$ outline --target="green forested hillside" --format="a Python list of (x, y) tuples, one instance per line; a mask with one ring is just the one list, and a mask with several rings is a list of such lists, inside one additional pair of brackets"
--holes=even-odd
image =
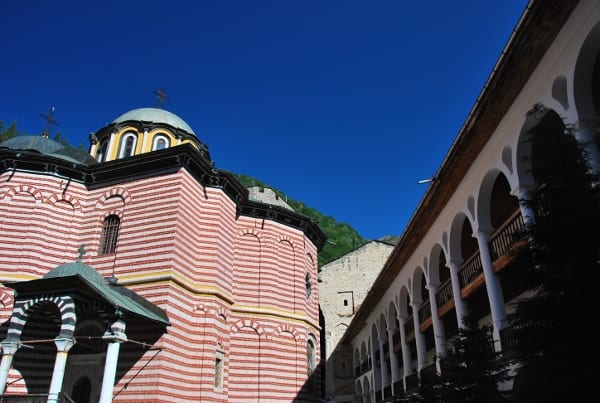
[(293, 208), (296, 212), (314, 219), (327, 237), (327, 242), (318, 257), (319, 267), (332, 261), (357, 248), (367, 242), (356, 230), (346, 223), (339, 223), (333, 217), (325, 215), (301, 202), (286, 197), (283, 192), (256, 179), (246, 175), (240, 174), (236, 174), (242, 185), (248, 188), (256, 186), (269, 188), (273, 190)]

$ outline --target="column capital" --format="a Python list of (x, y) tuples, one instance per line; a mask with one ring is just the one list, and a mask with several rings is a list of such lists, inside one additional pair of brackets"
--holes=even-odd
[(489, 238), (493, 231), (493, 228), (491, 227), (484, 226), (480, 226), (473, 232), (473, 236), (476, 238), (485, 240), (486, 242), (490, 239)]
[(67, 352), (74, 346), (76, 342), (74, 338), (65, 336), (60, 336), (60, 335), (54, 339), (55, 344), (57, 349), (57, 352)]
[(14, 355), (19, 348), (20, 346), (20, 341), (18, 340), (5, 340), (1, 342), (2, 352), (3, 355)]

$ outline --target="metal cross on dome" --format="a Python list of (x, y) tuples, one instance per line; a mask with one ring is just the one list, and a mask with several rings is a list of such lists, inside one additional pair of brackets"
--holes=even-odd
[(54, 117), (55, 108), (53, 107), (52, 106), (47, 114), (40, 114), (41, 117), (46, 121), (46, 125), (42, 134), (42, 136), (47, 138), (49, 137), (50, 129), (52, 125), (57, 125), (58, 127), (58, 122)]
[(162, 109), (162, 105), (168, 98), (164, 89), (165, 88), (161, 88), (159, 89), (154, 91), (154, 94), (157, 96), (158, 100), (158, 108), (161, 109)]

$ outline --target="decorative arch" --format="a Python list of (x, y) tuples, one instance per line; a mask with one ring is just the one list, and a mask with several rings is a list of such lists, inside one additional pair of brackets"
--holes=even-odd
[(242, 319), (231, 325), (231, 333), (235, 333), (239, 332), (242, 328), (249, 328), (254, 330), (258, 336), (262, 338), (265, 337), (265, 330), (257, 321), (249, 319)]
[(109, 199), (114, 198), (118, 198), (122, 199), (123, 205), (131, 203), (132, 197), (130, 193), (126, 188), (120, 187), (116, 187), (108, 190), (101, 195), (96, 204), (96, 209), (102, 209)]
[(55, 305), (59, 309), (61, 322), (60, 327), (60, 336), (69, 338), (73, 337), (76, 323), (76, 317), (75, 302), (71, 296), (42, 295), (34, 298), (22, 301), (17, 300), (11, 317), (6, 339), (9, 340), (19, 340), (24, 326), (27, 322), (28, 314), (29, 310), (35, 306), (44, 303), (50, 303)]
[[(479, 190), (477, 209), (477, 221), (479, 224), (479, 228), (493, 230), (497, 229), (498, 223), (493, 222), (493, 209), (509, 209), (514, 210), (515, 202), (518, 209), (518, 200), (510, 195), (510, 190), (513, 186), (509, 183), (509, 178), (502, 170), (496, 169), (491, 169), (484, 177)], [(502, 212), (503, 217), (506, 214)]]
[(40, 190), (32, 185), (20, 185), (11, 187), (6, 191), (4, 195), (4, 199), (9, 202), (19, 193), (26, 193), (32, 196), (34, 200), (35, 204), (41, 204), (43, 201), (43, 196)]

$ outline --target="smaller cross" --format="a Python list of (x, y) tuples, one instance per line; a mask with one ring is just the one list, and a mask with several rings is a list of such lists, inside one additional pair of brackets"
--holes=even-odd
[(42, 118), (46, 121), (46, 125), (42, 134), (42, 136), (47, 138), (49, 137), (50, 129), (52, 125), (57, 125), (58, 127), (58, 122), (54, 117), (55, 108), (51, 107), (49, 112), (46, 114), (40, 114)]
[(81, 261), (83, 257), (83, 256), (86, 252), (85, 248), (85, 244), (81, 244), (77, 251), (79, 252), (78, 259), (78, 261)]
[(158, 99), (158, 108), (161, 109), (162, 107), (162, 105), (168, 98), (164, 89), (165, 88), (160, 88), (159, 90), (155, 90), (154, 93), (157, 97)]

